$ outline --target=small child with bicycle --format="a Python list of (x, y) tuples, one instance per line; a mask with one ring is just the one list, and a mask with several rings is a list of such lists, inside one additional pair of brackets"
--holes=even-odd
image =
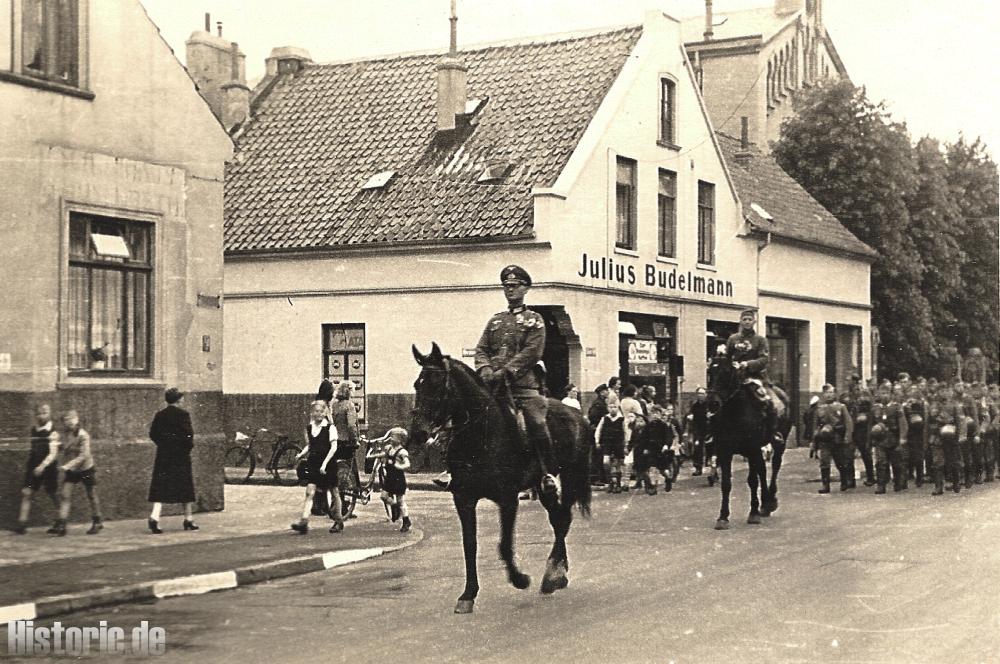
[(327, 418), (327, 405), (322, 399), (312, 402), (311, 419), (304, 432), (306, 445), (296, 458), (299, 463), (297, 470), (300, 483), (306, 487), (301, 519), (297, 522), (292, 524), (291, 529), (301, 534), (307, 534), (309, 529), (308, 521), (316, 491), (329, 491), (331, 495), (331, 507), (330, 512), (335, 521), (328, 532), (337, 533), (343, 531), (344, 525), (340, 495), (338, 489), (338, 477), (336, 464), (333, 460), (337, 449), (337, 431)]
[(405, 446), (408, 441), (408, 433), (403, 427), (393, 427), (387, 434), (389, 440), (382, 453), (374, 456), (384, 459), (384, 464), (380, 470), (381, 499), (385, 504), (393, 522), (402, 518), (402, 525), (399, 531), (404, 533), (409, 532), (412, 526), (405, 497), (407, 486), (405, 473), (411, 466), (409, 456)]

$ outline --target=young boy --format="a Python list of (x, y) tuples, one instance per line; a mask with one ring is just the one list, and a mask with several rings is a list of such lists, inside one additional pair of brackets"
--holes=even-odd
[(602, 451), (606, 461), (610, 467), (610, 481), (607, 488), (608, 493), (622, 493), (622, 468), (625, 455), (625, 420), (620, 411), (620, 407), (618, 401), (608, 401), (608, 414), (602, 417), (595, 432), (595, 442)]
[(92, 515), (92, 525), (87, 534), (97, 534), (103, 527), (99, 501), (96, 491), (96, 471), (91, 451), (89, 434), (81, 428), (77, 411), (69, 409), (63, 417), (64, 431), (66, 438), (63, 449), (65, 462), (61, 468), (65, 473), (62, 489), (58, 520), (56, 524), (57, 535), (65, 535), (67, 522), (71, 506), (73, 489), (76, 484), (82, 483), (85, 489)]
[(402, 525), (399, 531), (403, 533), (409, 532), (412, 526), (405, 497), (407, 487), (405, 473), (411, 466), (409, 457), (405, 446), (408, 441), (408, 432), (400, 427), (394, 427), (388, 432), (389, 440), (384, 451), (381, 455), (384, 459), (381, 477), (381, 499), (390, 511), (392, 522), (402, 518)]
[(664, 477), (664, 491), (671, 492), (674, 475), (674, 447), (676, 440), (676, 433), (673, 427), (666, 421), (664, 408), (658, 405), (653, 405), (650, 409), (650, 421), (644, 429), (638, 446), (635, 452), (637, 456), (641, 454), (645, 460), (646, 472), (647, 494), (655, 496), (658, 491), (658, 474)]
[[(40, 488), (44, 488), (58, 510), (57, 496), (58, 470), (56, 464), (59, 448), (59, 433), (55, 431), (51, 417), (51, 410), (49, 404), (40, 404), (36, 409), (36, 423), (30, 430), (31, 445), (23, 484), (18, 523), (14, 531), (18, 534), (25, 534), (29, 517), (32, 498)], [(57, 524), (47, 531), (51, 534), (59, 534)]]

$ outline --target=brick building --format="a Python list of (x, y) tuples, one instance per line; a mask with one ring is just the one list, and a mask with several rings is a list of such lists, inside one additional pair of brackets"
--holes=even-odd
[[(2, 269), (4, 293), (0, 323), (0, 524), (14, 523), (24, 469), (27, 436), (36, 403), (49, 402), (56, 416), (73, 407), (94, 439), (102, 502), (109, 518), (140, 515), (149, 508), (145, 501), (153, 455), (146, 433), (153, 414), (163, 405), (163, 388), (176, 384), (186, 391), (196, 430), (196, 481), (200, 508), (221, 509), (222, 278), (223, 163), (231, 156), (232, 143), (137, 0), (107, 3), (94, 0), (52, 2), (0, 1), (0, 120), (0, 225), (5, 230)], [(32, 515), (39, 522), (52, 516), (37, 508)]]

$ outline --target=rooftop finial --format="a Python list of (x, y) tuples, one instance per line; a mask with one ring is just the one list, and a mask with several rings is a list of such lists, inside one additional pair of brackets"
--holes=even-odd
[(457, 51), (457, 0), (451, 0), (450, 29), (450, 43), (449, 54), (455, 55)]

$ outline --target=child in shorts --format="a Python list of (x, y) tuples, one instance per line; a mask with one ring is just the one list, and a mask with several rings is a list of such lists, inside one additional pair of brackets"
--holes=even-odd
[(388, 432), (389, 440), (383, 452), (379, 456), (383, 456), (384, 464), (381, 470), (380, 482), (382, 489), (380, 496), (390, 513), (392, 522), (402, 519), (401, 532), (405, 533), (411, 531), (411, 522), (405, 497), (407, 486), (405, 473), (411, 466), (409, 456), (405, 446), (408, 441), (408, 432), (400, 427), (394, 427)]
[(87, 534), (97, 534), (103, 527), (99, 501), (96, 491), (96, 471), (91, 451), (90, 436), (80, 425), (78, 413), (74, 410), (68, 410), (63, 417), (65, 440), (63, 446), (63, 451), (65, 462), (61, 468), (64, 474), (59, 511), (59, 518), (56, 524), (57, 535), (65, 535), (67, 522), (71, 507), (73, 488), (78, 484), (83, 484), (89, 502), (92, 518), (92, 524)]
[[(55, 431), (51, 416), (51, 410), (49, 404), (40, 404), (36, 409), (36, 423), (30, 430), (31, 445), (22, 490), (22, 495), (17, 526), (13, 530), (18, 534), (26, 534), (32, 499), (38, 490), (44, 488), (58, 510), (57, 494), (58, 476), (57, 461), (60, 443), (59, 434)], [(51, 534), (58, 534), (57, 526), (55, 525), (47, 531)]]
[(622, 493), (622, 480), (623, 464), (625, 456), (625, 419), (622, 414), (618, 402), (608, 401), (608, 414), (601, 418), (595, 432), (595, 441), (598, 447), (602, 450), (605, 461), (610, 467), (610, 481), (607, 488), (608, 493)]

